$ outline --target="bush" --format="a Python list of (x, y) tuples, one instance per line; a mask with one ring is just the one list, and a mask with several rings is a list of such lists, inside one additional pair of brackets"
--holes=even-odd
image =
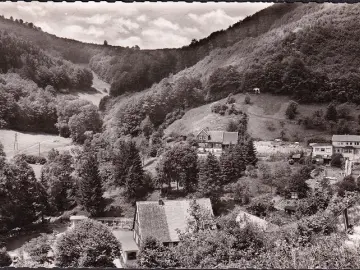
[(42, 235), (38, 237), (33, 239), (25, 245), (25, 250), (29, 255), (33, 261), (40, 264), (49, 263), (52, 261), (48, 254), (51, 249), (51, 240), (52, 240), (48, 235), (44, 234), (42, 234)]
[(331, 166), (335, 167), (342, 168), (344, 162), (344, 158), (343, 158), (342, 154), (336, 153), (334, 154), (333, 154), (330, 164)]
[(25, 161), (29, 164), (39, 164), (44, 165), (47, 161), (45, 157), (33, 155), (23, 154), (21, 154), (14, 157)]
[(295, 101), (290, 101), (285, 113), (286, 117), (291, 120), (295, 118), (298, 112), (297, 110), (298, 106), (298, 103), (294, 102)]
[(246, 104), (251, 104), (251, 98), (249, 94), (247, 93), (245, 97), (244, 102)]
[(94, 220), (83, 220), (72, 230), (67, 231), (57, 239), (55, 246), (55, 265), (59, 267), (114, 267), (113, 260), (120, 257), (120, 244), (108, 227)]
[(1, 250), (0, 248), (0, 267), (7, 267), (11, 265), (12, 264), (12, 260), (10, 256), (6, 250), (6, 248), (2, 248)]
[(233, 94), (229, 94), (229, 95), (226, 102), (228, 104), (232, 104), (236, 102), (235, 98), (234, 98)]

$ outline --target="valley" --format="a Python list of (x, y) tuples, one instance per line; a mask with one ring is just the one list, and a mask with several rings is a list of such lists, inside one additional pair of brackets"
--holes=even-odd
[[(360, 116), (359, 25), (360, 4), (274, 4), (200, 40), (193, 39), (189, 45), (178, 48), (143, 50), (138, 46), (126, 47), (111, 45), (106, 41), (95, 44), (57, 37), (22, 19), (0, 17), (0, 263), (9, 254), (14, 257), (26, 252), (27, 257), (12, 261), (12, 266), (35, 267), (113, 267), (113, 259), (119, 260), (124, 268), (135, 266), (143, 268), (252, 268), (309, 268), (315, 267), (346, 268), (350, 262), (359, 267), (358, 246), (353, 250), (346, 249), (347, 240), (356, 240), (359, 226), (360, 179), (353, 169), (360, 156)], [(125, 233), (114, 233), (118, 217), (135, 220)], [(136, 33), (149, 18), (138, 16), (135, 23), (123, 20)], [(253, 221), (242, 223), (240, 213), (245, 213)], [(294, 246), (302, 252), (294, 254)], [(266, 228), (259, 231), (257, 223)], [(173, 29), (181, 26), (168, 24)]]

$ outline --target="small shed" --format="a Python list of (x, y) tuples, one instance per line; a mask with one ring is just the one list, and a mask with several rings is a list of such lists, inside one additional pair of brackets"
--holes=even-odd
[(71, 227), (75, 227), (76, 224), (81, 221), (84, 220), (88, 219), (88, 217), (84, 215), (73, 215), (75, 216), (70, 216), (71, 226)]
[(139, 252), (139, 248), (135, 241), (133, 236), (134, 232), (133, 231), (121, 230), (114, 230), (112, 231), (117, 240), (121, 243), (122, 250), (121, 251), (122, 260), (125, 264), (133, 262), (135, 262), (137, 258), (137, 256)]
[(296, 211), (296, 207), (291, 205), (288, 205), (284, 207), (285, 212), (288, 214), (290, 214), (290, 215), (295, 213)]

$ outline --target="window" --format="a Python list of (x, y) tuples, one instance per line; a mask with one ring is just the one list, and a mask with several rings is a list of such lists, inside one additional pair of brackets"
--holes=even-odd
[(347, 143), (346, 141), (346, 145), (349, 145), (348, 141)]
[(137, 256), (136, 252), (128, 252), (127, 255), (127, 259), (130, 260), (136, 260), (136, 254)]
[(326, 151), (328, 153), (332, 152), (331, 151), (331, 149), (327, 148)]
[(348, 143), (351, 145), (352, 145), (352, 142)]
[(321, 152), (325, 152), (325, 148), (321, 148)]
[(319, 151), (319, 148), (315, 148), (315, 151)]

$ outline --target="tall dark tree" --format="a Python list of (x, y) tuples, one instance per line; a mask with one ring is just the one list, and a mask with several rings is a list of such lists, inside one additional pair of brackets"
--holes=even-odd
[(23, 227), (43, 217), (46, 212), (47, 206), (47, 198), (46, 193), (42, 185), (38, 182), (32, 169), (25, 161), (18, 159), (20, 160), (15, 160), (14, 164), (5, 163), (5, 164), (0, 174), (0, 214), (2, 221), (0, 224), (0, 230), (2, 233), (17, 227)]
[(256, 149), (254, 143), (254, 142), (251, 138), (247, 143), (247, 154), (246, 159), (248, 164), (250, 164), (254, 166), (256, 165), (258, 160), (257, 155)]
[(77, 181), (78, 190), (77, 191), (77, 198), (80, 205), (84, 206), (87, 211), (93, 216), (99, 216), (104, 210), (105, 204), (103, 196), (102, 183), (101, 178), (99, 172), (99, 166), (96, 154), (94, 151), (89, 150), (81, 153), (77, 161), (76, 167)]
[(330, 103), (327, 108), (326, 110), (325, 117), (326, 120), (334, 121), (336, 122), (338, 118), (337, 111), (335, 104), (331, 103)]
[(246, 153), (243, 145), (237, 145), (233, 147), (232, 147), (227, 151), (223, 152), (223, 153), (220, 158), (221, 174), (222, 178), (222, 182), (225, 183), (233, 182), (240, 178), (243, 172), (245, 171), (246, 167)]
[(135, 143), (131, 142), (129, 149), (131, 159), (128, 164), (129, 166), (127, 174), (125, 180), (124, 187), (125, 191), (124, 194), (128, 200), (134, 201), (137, 199), (143, 198), (148, 192), (150, 187), (145, 180), (144, 173), (142, 165), (141, 157), (140, 156), (139, 151), (136, 147)]
[(49, 160), (43, 167), (41, 171), (41, 182), (46, 189), (52, 209), (56, 212), (70, 209), (74, 205), (75, 201), (74, 202), (75, 189), (76, 189), (74, 180), (72, 174), (74, 170), (73, 165), (73, 159), (70, 153), (60, 153), (55, 151), (51, 151), (48, 156), (49, 156)]
[(199, 170), (199, 176), (198, 191), (200, 196), (210, 198), (213, 204), (215, 204), (218, 202), (220, 193), (222, 188), (221, 183), (221, 170), (219, 162), (215, 156), (211, 153), (209, 153), (205, 161), (200, 163)]

